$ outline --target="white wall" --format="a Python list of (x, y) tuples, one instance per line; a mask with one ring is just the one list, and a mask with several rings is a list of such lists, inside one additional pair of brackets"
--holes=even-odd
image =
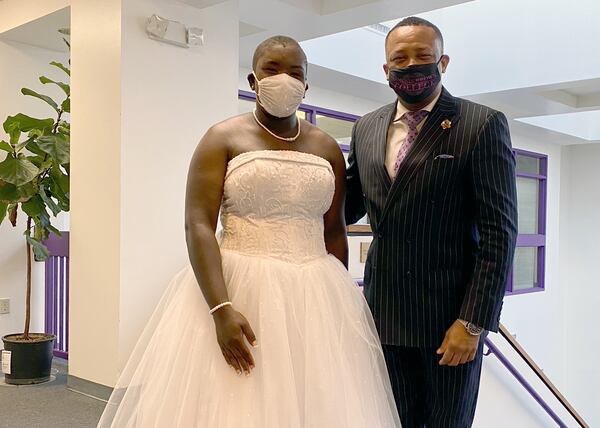
[(562, 167), (561, 146), (532, 140), (513, 132), (512, 139), (514, 147), (548, 155), (546, 242), (546, 262), (545, 291), (505, 297), (501, 321), (510, 330), (551, 379), (559, 388), (565, 386), (564, 364), (565, 360), (564, 334), (565, 330), (565, 312), (564, 303), (566, 291), (559, 278), (561, 268), (559, 231), (561, 211), (561, 193)]
[(600, 426), (600, 390), (600, 369), (598, 363), (598, 356), (600, 352), (600, 335), (597, 331), (597, 316), (600, 305), (600, 229), (599, 225), (600, 213), (600, 144), (589, 144), (585, 145), (564, 147), (562, 154), (567, 163), (564, 173), (562, 192), (563, 197), (561, 227), (561, 256), (564, 268), (561, 274), (561, 283), (565, 290), (566, 318), (563, 346), (565, 350), (566, 394), (591, 426)]
[[(484, 357), (478, 404), (474, 424), (474, 428), (501, 428), (508, 427), (523, 428), (546, 427), (557, 426), (550, 416), (501, 361), (497, 355), (491, 354)], [(488, 337), (492, 343), (508, 360), (540, 397), (568, 427), (574, 428), (578, 426), (576, 422), (535, 374), (528, 367), (525, 361), (521, 359), (509, 343), (497, 334), (492, 334)]]
[[(202, 10), (187, 6), (166, 3), (159, 0), (132, 0), (123, 3), (122, 98), (123, 117), (122, 128), (121, 207), (121, 291), (120, 365), (124, 364), (140, 332), (171, 277), (188, 262), (184, 231), (184, 199), (187, 170), (192, 153), (208, 126), (237, 114), (238, 46), (237, 2), (227, 2)], [(183, 49), (148, 39), (143, 30), (144, 20), (154, 12), (190, 26), (204, 28), (206, 43), (202, 48)], [(141, 268), (151, 265), (152, 269)]]
[[(35, 117), (45, 118), (54, 117), (55, 111), (41, 101), (21, 94), (19, 89), (26, 87), (48, 94), (58, 100), (64, 99), (64, 92), (52, 85), (42, 85), (37, 78), (42, 74), (54, 79), (64, 80), (65, 75), (54, 67), (47, 64), (52, 61), (66, 62), (67, 56), (63, 53), (50, 51), (23, 44), (0, 40), (0, 113), (0, 123), (3, 123), (7, 116), (22, 113)], [(14, 229), (6, 218), (0, 228), (0, 298), (11, 298), (11, 314), (0, 315), (0, 337), (6, 334), (22, 332), (25, 318), (26, 253), (23, 233), (26, 223), (26, 217), (20, 212), (19, 223)], [(32, 331), (43, 331), (44, 295), (44, 263), (33, 262)], [(0, 140), (8, 139), (0, 126)], [(64, 226), (63, 222), (53, 220), (53, 224), (59, 227)], [(0, 152), (0, 159), (4, 159), (6, 152)]]

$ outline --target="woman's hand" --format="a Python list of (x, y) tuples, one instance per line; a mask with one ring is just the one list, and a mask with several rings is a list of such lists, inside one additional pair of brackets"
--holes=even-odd
[(230, 306), (226, 306), (216, 311), (213, 315), (216, 328), (217, 339), (223, 355), (227, 363), (239, 373), (249, 374), (255, 365), (253, 357), (248, 348), (244, 340), (244, 336), (253, 347), (257, 347), (256, 337), (246, 318), (240, 313), (236, 311)]

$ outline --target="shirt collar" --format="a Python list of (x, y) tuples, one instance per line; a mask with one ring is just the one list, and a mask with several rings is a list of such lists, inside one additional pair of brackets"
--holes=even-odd
[[(396, 114), (394, 118), (394, 122), (399, 121), (403, 114), (409, 111), (398, 99), (396, 109)], [(431, 112), (433, 108), (439, 99), (441, 95), (441, 91), (440, 94), (430, 103), (422, 109), (426, 111)]]

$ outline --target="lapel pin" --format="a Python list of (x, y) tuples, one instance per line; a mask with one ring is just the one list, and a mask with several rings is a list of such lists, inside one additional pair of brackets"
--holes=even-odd
[(442, 129), (446, 130), (447, 129), (451, 128), (452, 124), (452, 122), (448, 119), (446, 119), (442, 121), (441, 125)]

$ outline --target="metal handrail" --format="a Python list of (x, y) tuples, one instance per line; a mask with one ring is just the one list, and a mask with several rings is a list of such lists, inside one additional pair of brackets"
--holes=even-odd
[[(577, 422), (583, 428), (589, 428), (589, 426), (557, 388), (549, 379), (518, 342), (510, 333), (504, 325), (501, 325), (499, 333), (519, 355), (533, 371), (542, 382), (548, 388), (561, 404)], [(491, 354), (494, 354), (499, 360), (513, 375), (532, 396), (557, 423), (562, 428), (567, 426), (533, 388), (510, 362), (506, 356), (487, 338), (485, 343)]]

